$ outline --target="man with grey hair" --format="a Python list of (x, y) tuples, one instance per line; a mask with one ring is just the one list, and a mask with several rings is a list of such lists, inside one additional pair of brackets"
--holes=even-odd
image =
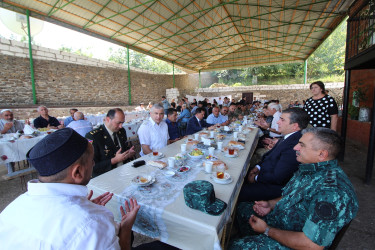
[(60, 125), (60, 122), (54, 117), (48, 115), (48, 110), (46, 106), (42, 105), (38, 107), (38, 111), (40, 115), (40, 116), (35, 119), (34, 120), (33, 122), (36, 129), (42, 128), (55, 129), (59, 129), (64, 127), (64, 125)]
[(141, 151), (140, 155), (142, 156), (150, 153), (155, 150), (163, 148), (167, 146), (169, 137), (168, 131), (168, 127), (165, 121), (163, 121), (164, 115), (164, 108), (159, 104), (155, 104), (150, 111), (150, 118), (142, 123), (138, 131), (138, 135), (141, 146)]
[[(1, 116), (0, 125), (0, 133), (3, 134), (11, 133), (15, 133), (20, 130), (23, 130), (24, 125), (19, 121), (15, 120), (13, 114), (12, 110), (8, 109), (4, 109), (0, 111)], [(30, 124), (28, 120), (25, 121), (26, 124)]]
[(271, 116), (273, 117), (271, 125), (270, 125), (263, 119), (261, 119), (255, 122), (255, 124), (259, 126), (261, 128), (269, 131), (270, 133), (269, 132), (270, 137), (281, 137), (281, 133), (279, 131), (278, 126), (278, 122), (280, 118), (281, 114), (279, 105), (275, 103), (270, 103), (269, 105), (268, 103), (267, 109), (264, 109), (264, 112), (266, 116)]
[(83, 138), (89, 132), (93, 130), (93, 126), (92, 123), (86, 120), (85, 121), (84, 115), (82, 112), (76, 111), (74, 114), (74, 119), (72, 122), (71, 121), (67, 127), (71, 128), (81, 135)]
[(303, 135), (294, 149), (296, 152), (297, 160), (301, 163), (298, 170), (283, 190), (282, 196), (272, 200), (240, 203), (237, 209), (237, 219), (240, 233), (242, 238), (234, 240), (230, 245), (228, 249), (255, 249), (261, 246), (266, 249), (328, 249), (338, 232), (355, 218), (358, 208), (358, 201), (353, 187), (349, 179), (339, 166), (336, 158), (340, 151), (342, 142), (340, 136), (334, 131), (327, 128), (310, 128), (303, 131)]

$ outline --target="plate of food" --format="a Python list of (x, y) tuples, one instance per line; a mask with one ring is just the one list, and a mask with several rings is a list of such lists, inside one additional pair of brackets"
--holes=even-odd
[(132, 179), (132, 184), (139, 186), (145, 186), (149, 185), (153, 183), (153, 178), (149, 175), (138, 175)]
[(190, 167), (188, 166), (184, 166), (179, 168), (178, 167), (177, 172), (182, 173), (188, 172), (190, 169)]
[(212, 174), (212, 177), (211, 177), (214, 182), (220, 184), (230, 184), (233, 180), (230, 175), (229, 173), (224, 173), (224, 174), (223, 178), (219, 178), (218, 179), (217, 174), (216, 172)]
[(167, 167), (167, 163), (163, 161), (155, 160), (151, 161), (149, 161), (148, 160), (147, 165), (159, 168), (159, 169), (163, 169), (163, 168)]
[(201, 149), (195, 148), (197, 149), (194, 149), (188, 154), (191, 159), (196, 160), (201, 159), (204, 155), (204, 154)]
[(217, 140), (220, 141), (224, 140), (226, 136), (223, 134), (217, 134), (216, 137)]
[(243, 149), (245, 148), (245, 144), (241, 142), (235, 141), (234, 142), (233, 140), (229, 142), (228, 145), (229, 146), (231, 146), (242, 150)]

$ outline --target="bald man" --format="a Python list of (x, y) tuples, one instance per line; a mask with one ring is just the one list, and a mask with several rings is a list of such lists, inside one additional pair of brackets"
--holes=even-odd
[(78, 111), (74, 113), (74, 119), (73, 121), (69, 123), (68, 127), (71, 128), (81, 135), (83, 138), (89, 132), (93, 130), (93, 126), (92, 123), (84, 119), (84, 114), (81, 112)]

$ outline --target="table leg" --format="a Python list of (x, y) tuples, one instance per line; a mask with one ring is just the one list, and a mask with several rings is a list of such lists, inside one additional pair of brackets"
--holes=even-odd
[(6, 166), (8, 170), (8, 174), (15, 172), (14, 171), (14, 163), (12, 162), (8, 163), (6, 163)]

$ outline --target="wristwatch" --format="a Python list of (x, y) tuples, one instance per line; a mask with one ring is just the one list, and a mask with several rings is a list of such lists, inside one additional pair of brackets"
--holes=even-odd
[(267, 130), (268, 131), (271, 129), (268, 127)]
[(267, 227), (264, 232), (263, 234), (265, 234), (268, 238), (269, 234), (268, 236), (270, 228), (271, 227)]

